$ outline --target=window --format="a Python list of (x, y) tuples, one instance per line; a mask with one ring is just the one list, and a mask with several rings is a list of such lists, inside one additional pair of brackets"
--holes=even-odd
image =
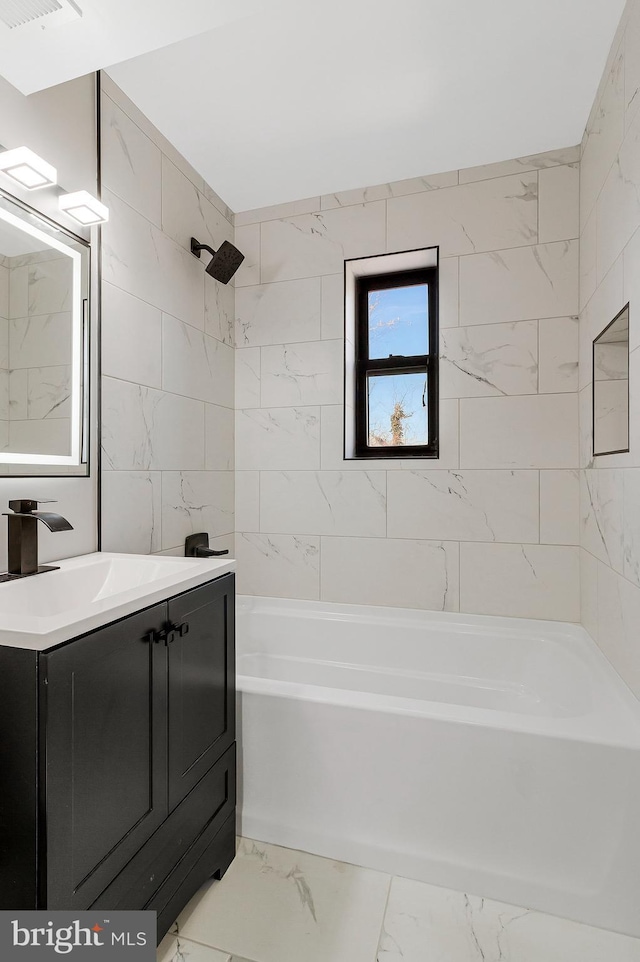
[[(362, 274), (354, 277), (353, 371), (352, 376), (354, 426), (352, 456), (357, 458), (416, 457), (438, 458), (438, 301), (437, 266), (428, 266), (415, 269)], [(386, 264), (403, 255), (385, 255)]]

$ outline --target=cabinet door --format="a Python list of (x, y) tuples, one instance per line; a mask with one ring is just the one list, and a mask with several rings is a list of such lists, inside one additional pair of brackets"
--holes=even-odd
[(174, 631), (174, 641), (168, 645), (169, 659), (169, 805), (171, 811), (198, 782), (211, 766), (233, 742), (235, 737), (235, 714), (234, 575), (227, 575), (211, 583), (169, 600), (169, 618), (172, 625), (181, 626), (182, 634)]
[(166, 623), (167, 605), (161, 604), (97, 631), (43, 656), (41, 699), (45, 751), (46, 833), (47, 860), (42, 905), (52, 909), (88, 908), (167, 816), (166, 647), (150, 640), (149, 634)]

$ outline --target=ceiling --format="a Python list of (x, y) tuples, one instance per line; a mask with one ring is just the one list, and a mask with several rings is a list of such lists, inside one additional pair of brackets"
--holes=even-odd
[[(13, 54), (8, 61), (0, 39), (0, 62), (5, 77), (25, 91), (54, 83), (108, 64), (111, 76), (235, 211), (510, 158), (571, 145), (580, 140), (625, 0), (488, 0), (323, 0), (323, 4), (288, 0), (81, 0), (83, 20), (57, 29), (59, 40), (30, 54), (27, 67)], [(83, 24), (87, 31), (83, 50), (77, 51), (68, 36)]]

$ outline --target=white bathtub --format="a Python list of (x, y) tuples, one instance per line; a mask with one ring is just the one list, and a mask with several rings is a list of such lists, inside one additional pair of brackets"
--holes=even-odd
[(284, 600), (239, 597), (237, 618), (240, 769), (240, 830), (246, 836), (521, 905), (640, 936), (640, 706), (581, 627), (557, 623)]

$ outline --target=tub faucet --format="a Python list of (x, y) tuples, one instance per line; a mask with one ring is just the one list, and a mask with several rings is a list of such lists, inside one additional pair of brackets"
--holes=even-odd
[(73, 530), (72, 525), (60, 515), (49, 512), (40, 512), (36, 510), (39, 504), (56, 503), (48, 501), (39, 502), (28, 498), (9, 501), (10, 512), (3, 513), (8, 517), (8, 572), (0, 580), (9, 580), (58, 569), (54, 566), (38, 566), (37, 522), (41, 520), (51, 532)]

